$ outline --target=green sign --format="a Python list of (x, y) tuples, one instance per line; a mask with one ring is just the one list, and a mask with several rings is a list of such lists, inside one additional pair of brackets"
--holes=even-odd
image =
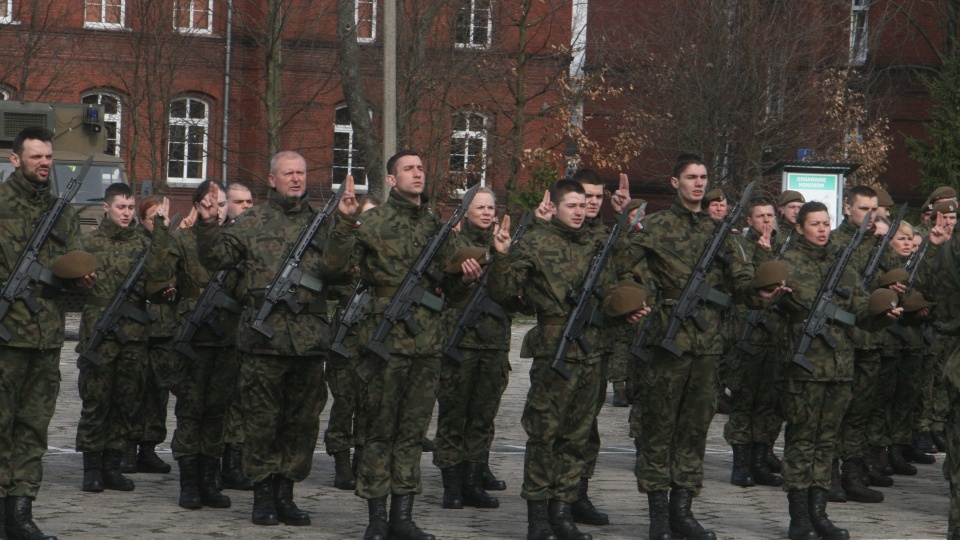
[(838, 175), (828, 174), (792, 173), (788, 173), (787, 183), (788, 185), (787, 189), (798, 191), (823, 191), (836, 192)]

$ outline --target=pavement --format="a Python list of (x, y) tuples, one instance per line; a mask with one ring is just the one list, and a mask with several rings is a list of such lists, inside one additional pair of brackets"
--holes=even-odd
[[(82, 474), (81, 455), (74, 451), (75, 431), (79, 415), (75, 342), (66, 342), (61, 359), (62, 383), (58, 407), (50, 428), (49, 451), (44, 459), (45, 480), (34, 509), (35, 519), (44, 532), (63, 538), (90, 539), (320, 539), (361, 538), (367, 522), (366, 503), (353, 494), (333, 488), (334, 463), (318, 443), (311, 475), (294, 489), (299, 506), (313, 515), (311, 527), (257, 526), (250, 524), (252, 492), (226, 491), (234, 503), (230, 509), (183, 510), (177, 505), (179, 482), (176, 466), (170, 475), (134, 474), (135, 492), (108, 491), (98, 494), (80, 492)], [(431, 464), (431, 455), (425, 453), (421, 463), (424, 493), (415, 500), (414, 517), (419, 526), (443, 539), (523, 539), (526, 534), (526, 503), (520, 496), (525, 435), (519, 421), (527, 389), (530, 360), (517, 358), (520, 340), (531, 325), (515, 324), (512, 357), (512, 378), (497, 419), (497, 428), (490, 468), (507, 483), (507, 491), (498, 493), (501, 505), (497, 510), (442, 510), (440, 504), (442, 489), (439, 470)], [(786, 494), (778, 488), (764, 487), (740, 488), (729, 484), (732, 453), (721, 437), (726, 416), (717, 415), (708, 435), (704, 489), (692, 507), (703, 525), (713, 529), (721, 539), (758, 539), (785, 538), (788, 521)], [(941, 469), (944, 454), (939, 454), (935, 465), (920, 465), (917, 477), (896, 476), (894, 487), (881, 489), (887, 499), (882, 504), (830, 504), (828, 511), (833, 522), (849, 529), (852, 539), (944, 538), (946, 534), (949, 494)], [(611, 525), (600, 527), (580, 526), (598, 539), (647, 538), (649, 524), (646, 497), (637, 492), (634, 474), (634, 445), (628, 434), (628, 408), (613, 408), (608, 403), (599, 416), (603, 447), (590, 491), (594, 503), (610, 515)], [(168, 414), (168, 439), (159, 449), (162, 458), (174, 465), (168, 445), (174, 426), (172, 397)], [(321, 427), (326, 426), (329, 404), (320, 417)], [(76, 319), (67, 322), (75, 331)], [(776, 448), (782, 453), (782, 439)]]

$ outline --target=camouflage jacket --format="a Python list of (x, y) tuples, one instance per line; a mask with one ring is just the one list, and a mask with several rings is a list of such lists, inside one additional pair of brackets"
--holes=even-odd
[[(180, 297), (179, 293), (171, 297), (165, 298), (160, 294), (152, 295), (148, 300), (148, 305), (153, 313), (157, 315), (156, 319), (150, 323), (148, 330), (149, 337), (169, 338), (174, 336), (178, 329), (177, 318), (177, 302)], [(159, 258), (152, 259), (153, 265), (157, 267), (153, 276), (148, 269), (147, 282), (167, 282), (175, 287), (179, 288), (174, 280), (174, 269), (171, 261), (167, 257)], [(153, 234), (140, 222), (136, 228), (138, 233), (150, 244)], [(155, 225), (162, 222), (162, 220), (155, 220)], [(162, 275), (167, 277), (158, 277)]]
[[(8, 180), (0, 185), (0, 281), (6, 281), (27, 245), (53, 198), (50, 184), (36, 185), (25, 179), (17, 171), (12, 174)], [(56, 288), (40, 284), (35, 290), (34, 297), (42, 308), (36, 313), (32, 313), (23, 302), (16, 301), (1, 324), (12, 334), (11, 342), (2, 345), (11, 347), (42, 349), (60, 348), (64, 340), (64, 319)], [(39, 255), (39, 262), (49, 268), (58, 257), (71, 250), (82, 249), (79, 220), (76, 210), (68, 204), (55, 225), (55, 232), (61, 236), (63, 243), (50, 236), (44, 244)]]
[(782, 216), (777, 216), (777, 232), (780, 237), (781, 247), (785, 241), (788, 245), (787, 249), (791, 249), (793, 244), (798, 240), (801, 235), (796, 231), (796, 227), (785, 220)]
[[(319, 294), (299, 286), (293, 298), (304, 307), (300, 314), (295, 314), (283, 303), (276, 306), (265, 322), (276, 333), (269, 339), (251, 328), (252, 321), (262, 304), (264, 293), (314, 214), (307, 195), (299, 198), (285, 197), (271, 189), (267, 201), (252, 208), (239, 216), (232, 227), (222, 228), (216, 224), (199, 223), (193, 226), (200, 263), (209, 270), (233, 269), (242, 264), (245, 270), (241, 284), (245, 291), (241, 300), (244, 307), (237, 331), (237, 346), (239, 350), (256, 354), (294, 356), (315, 356), (325, 354), (329, 346), (330, 323), (326, 308), (326, 287)], [(321, 253), (315, 249), (308, 249), (301, 260), (300, 268), (308, 275), (317, 278), (322, 278)], [(323, 245), (325, 233), (328, 228), (326, 223), (314, 240), (314, 245)]]
[[(424, 247), (442, 222), (424, 196), (418, 206), (392, 191), (385, 204), (364, 214), (362, 224), (353, 217), (338, 212), (336, 227), (330, 232), (325, 262), (333, 275), (344, 276), (355, 263), (359, 265), (361, 278), (368, 286), (373, 298), (356, 327), (359, 345), (363, 349), (369, 341), (396, 289), (402, 282)], [(446, 328), (442, 323), (442, 314), (423, 306), (415, 306), (411, 318), (425, 330), (413, 336), (402, 323), (392, 330), (384, 343), (388, 352), (415, 356), (440, 356)], [(432, 272), (441, 277), (441, 283), (431, 283), (427, 278), (422, 285), (430, 292), (439, 287), (446, 298), (455, 301), (468, 296), (470, 288), (462, 283), (459, 276), (443, 276), (442, 267), (451, 257), (456, 243), (451, 234), (431, 263)]]
[[(506, 303), (522, 289), (524, 293), (524, 301), (535, 310), (539, 323), (527, 335), (524, 342), (525, 352), (534, 357), (551, 357), (556, 353), (562, 337), (562, 328), (572, 307), (568, 299), (569, 292), (581, 286), (597, 249), (601, 247), (594, 232), (584, 228), (571, 229), (554, 218), (548, 225), (542, 224), (528, 231), (508, 254), (496, 254), (493, 262), (487, 271), (491, 273), (489, 288), (491, 299), (502, 304)], [(566, 360), (596, 363), (606, 351), (603, 329), (587, 326), (584, 336), (593, 347), (588, 353), (577, 346), (570, 347)], [(607, 264), (598, 285), (601, 289), (609, 293), (615, 285), (616, 276), (612, 264)]]

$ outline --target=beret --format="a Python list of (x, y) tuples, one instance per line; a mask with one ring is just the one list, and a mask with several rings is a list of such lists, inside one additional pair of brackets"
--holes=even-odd
[(617, 317), (629, 314), (642, 309), (647, 306), (646, 300), (649, 295), (648, 289), (632, 280), (622, 280), (608, 297), (608, 299), (604, 307), (604, 314), (610, 317)]
[(878, 187), (874, 188), (877, 194), (878, 200), (878, 206), (887, 208), (892, 207), (895, 203), (892, 198), (890, 194), (883, 188)]
[(764, 288), (776, 285), (781, 285), (785, 284), (789, 277), (789, 273), (786, 267), (778, 261), (768, 261), (761, 264), (757, 267), (753, 281), (751, 282), (751, 286), (758, 289)]
[(87, 252), (77, 250), (73, 250), (62, 255), (53, 262), (51, 270), (57, 277), (64, 279), (77, 279), (90, 274), (95, 271), (99, 263), (96, 256)]
[(791, 190), (787, 190), (782, 193), (779, 201), (779, 205), (782, 206), (794, 202), (806, 203), (804, 196), (800, 192)]
[(909, 313), (913, 312), (936, 305), (936, 302), (931, 302), (926, 300), (921, 293), (915, 291), (908, 293), (902, 305), (905, 313)]
[(957, 212), (958, 202), (951, 200), (945, 200), (937, 203), (932, 209), (934, 213), (944, 214)]
[(896, 308), (898, 304), (898, 294), (891, 290), (882, 288), (874, 291), (869, 298), (868, 309), (868, 313), (874, 316), (881, 315), (892, 309)]
[(726, 197), (722, 190), (718, 188), (716, 188), (707, 192), (703, 200), (708, 202), (719, 201), (725, 201)]
[(906, 282), (909, 278), (909, 273), (902, 268), (895, 268), (882, 274), (880, 277), (878, 285), (880, 287), (887, 287), (899, 282)]
[(444, 268), (444, 272), (451, 274), (455, 274), (463, 272), (461, 266), (463, 262), (470, 259), (474, 259), (482, 265), (490, 263), (489, 249), (485, 247), (466, 247), (458, 250), (450, 259)]

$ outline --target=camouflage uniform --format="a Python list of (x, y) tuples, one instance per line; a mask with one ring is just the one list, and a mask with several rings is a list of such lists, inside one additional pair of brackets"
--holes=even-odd
[[(243, 429), (243, 419), (239, 396), (239, 392), (234, 392), (227, 409), (224, 420), (224, 425), (223, 444), (231, 446), (235, 448), (241, 448), (244, 440)], [(242, 280), (238, 279), (236, 292), (236, 298), (242, 297)], [(229, 227), (235, 224), (236, 218), (228, 221), (224, 226)], [(236, 340), (234, 336), (231, 343), (235, 352)], [(242, 359), (237, 355), (238, 366)], [(231, 330), (236, 331), (236, 324)], [(236, 384), (239, 385), (239, 377)]]
[[(251, 328), (252, 319), (262, 304), (264, 292), (314, 213), (307, 196), (297, 198), (285, 197), (271, 189), (267, 202), (256, 206), (240, 215), (232, 227), (222, 229), (217, 224), (203, 223), (194, 226), (200, 262), (209, 270), (230, 269), (243, 264), (245, 293), (242, 300), (244, 306), (237, 332), (237, 347), (241, 354), (239, 394), (243, 413), (244, 433), (243, 471), (253, 482), (264, 482), (274, 472), (291, 481), (301, 481), (309, 475), (319, 432), (319, 415), (326, 401), (326, 387), (323, 372), (323, 355), (329, 344), (330, 325), (326, 311), (325, 292), (314, 293), (301, 286), (296, 290), (295, 300), (305, 307), (299, 314), (292, 313), (281, 302), (264, 322), (276, 333), (269, 339)], [(320, 253), (308, 248), (299, 267), (308, 275), (320, 277)], [(324, 231), (320, 231), (315, 241), (322, 244)]]
[[(348, 330), (342, 344), (350, 354), (350, 358), (344, 358), (337, 354), (329, 354), (326, 363), (326, 378), (333, 400), (330, 410), (328, 426), (324, 433), (324, 441), (328, 455), (333, 455), (339, 452), (349, 452), (353, 447), (363, 447), (363, 422), (361, 405), (366, 394), (363, 388), (363, 381), (358, 377), (355, 365), (361, 346), (357, 341), (356, 326)], [(334, 325), (336, 329), (358, 280), (354, 279), (348, 283), (331, 286), (331, 298), (336, 297), (338, 303), (334, 315)]]
[[(23, 302), (15, 302), (2, 322), (13, 337), (10, 342), (0, 345), (0, 497), (36, 497), (42, 478), (42, 457), (47, 448), (48, 425), (54, 412), (60, 384), (59, 358), (64, 338), (63, 314), (54, 289), (44, 285), (36, 288), (35, 300), (42, 306), (40, 312), (32, 313)], [(29, 182), (17, 170), (0, 187), (0, 282), (7, 279), (53, 197), (49, 183), (38, 185)], [(39, 255), (39, 262), (49, 268), (57, 257), (71, 250), (82, 249), (77, 212), (67, 204), (54, 229), (64, 240), (63, 244), (51, 238), (46, 241)]]
[[(387, 495), (409, 495), (421, 493), (420, 466), (423, 439), (431, 419), (439, 376), (443, 328), (440, 314), (424, 306), (413, 306), (412, 317), (424, 330), (412, 336), (402, 324), (392, 330), (383, 345), (391, 355), (389, 363), (367, 351), (362, 351), (357, 362), (358, 375), (367, 386), (364, 451), (358, 467), (356, 494), (364, 499), (378, 499)], [(385, 309), (428, 239), (440, 224), (440, 219), (424, 197), (417, 206), (392, 190), (386, 203), (364, 214), (361, 226), (353, 216), (338, 213), (336, 226), (329, 236), (325, 261), (334, 273), (343, 277), (355, 263), (359, 264), (361, 280), (368, 284), (373, 298), (360, 321), (356, 324), (358, 344), (368, 344)], [(457, 278), (444, 280), (443, 289), (454, 300), (466, 296), (468, 290)], [(452, 253), (452, 243), (448, 241), (431, 265), (438, 273)]]

